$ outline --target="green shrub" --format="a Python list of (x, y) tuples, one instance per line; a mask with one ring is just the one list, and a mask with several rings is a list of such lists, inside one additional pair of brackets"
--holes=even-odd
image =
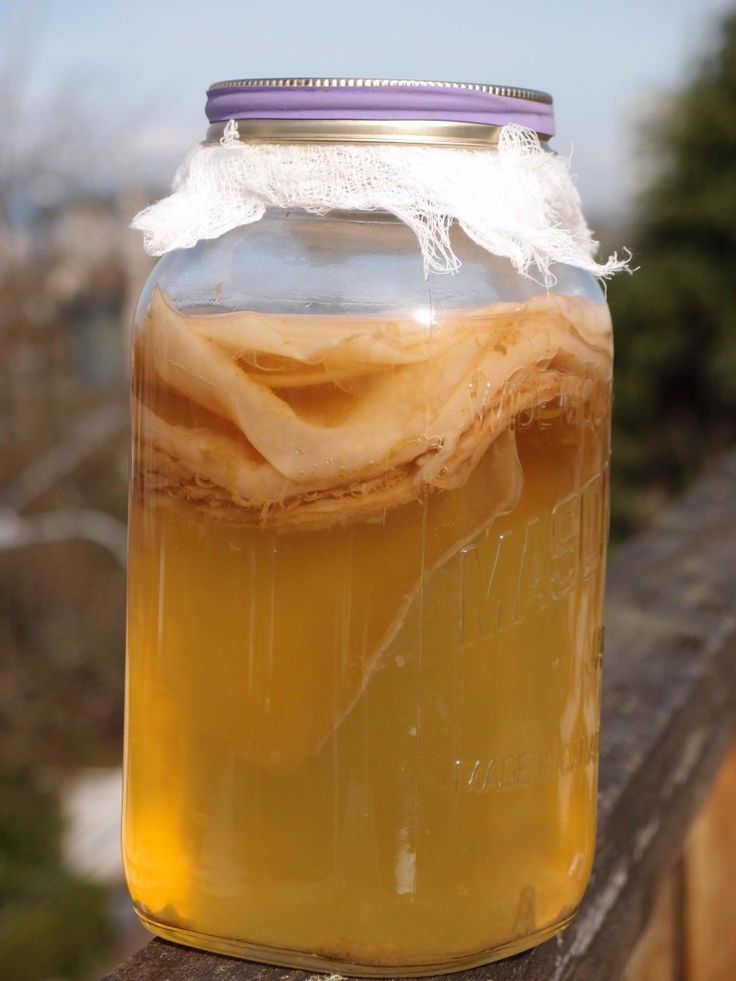
[(608, 296), (617, 330), (613, 506), (615, 532), (626, 534), (644, 522), (663, 497), (681, 490), (687, 481), (736, 440), (736, 111), (736, 11), (723, 20), (718, 48), (703, 62), (690, 85), (671, 99), (655, 132), (651, 133), (649, 152), (658, 165), (658, 176), (642, 197), (634, 238), (636, 274), (611, 282)]
[(109, 940), (106, 892), (102, 886), (75, 880), (62, 868), (59, 853), (61, 822), (55, 795), (37, 788), (27, 770), (18, 770), (0, 775), (0, 977), (5, 981), (42, 981), (47, 978), (73, 978), (101, 957)]

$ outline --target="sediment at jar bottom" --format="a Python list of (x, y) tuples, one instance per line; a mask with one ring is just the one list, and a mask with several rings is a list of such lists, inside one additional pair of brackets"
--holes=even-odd
[(184, 501), (218, 519), (261, 528), (305, 530), (383, 519), (384, 514), (435, 489), (462, 487), (489, 447), (518, 415), (552, 399), (580, 403), (587, 380), (610, 378), (610, 323), (605, 305), (551, 294), (520, 304), (500, 304), (444, 316), (431, 325), (391, 317), (281, 316), (250, 313), (183, 315), (156, 289), (135, 342), (135, 411), (141, 446), (139, 492)]
[(280, 967), (341, 976), (360, 977), (422, 977), (453, 973), (483, 966), (529, 950), (562, 932), (574, 918), (576, 911), (567, 915), (558, 922), (520, 938), (516, 938), (492, 948), (442, 960), (427, 962), (413, 961), (390, 964), (361, 963), (352, 951), (342, 960), (336, 956), (259, 946), (242, 940), (206, 935), (161, 922), (137, 910), (139, 921), (151, 933), (164, 939), (196, 948)]

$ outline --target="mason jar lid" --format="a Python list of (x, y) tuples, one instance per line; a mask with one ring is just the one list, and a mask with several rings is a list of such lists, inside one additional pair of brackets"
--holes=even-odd
[(225, 125), (231, 120), (237, 121), (239, 138), (247, 142), (367, 142), (487, 146), (496, 144), (501, 127), (513, 122), (532, 130), (545, 141), (554, 135), (553, 99), (549, 94), (530, 89), (484, 83), (358, 78), (256, 78), (216, 82), (207, 91), (206, 113), (210, 123), (206, 140), (216, 142), (223, 136)]

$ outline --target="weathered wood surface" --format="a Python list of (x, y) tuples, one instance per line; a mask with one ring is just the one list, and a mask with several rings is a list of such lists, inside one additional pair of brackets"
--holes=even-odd
[(732, 981), (736, 976), (736, 743), (718, 773), (715, 784), (689, 832), (684, 851), (683, 907), (682, 911), (684, 970), (687, 981)]
[[(736, 726), (736, 455), (731, 455), (643, 535), (621, 548), (612, 560), (609, 573), (599, 804), (599, 839), (593, 877), (577, 919), (562, 936), (504, 962), (455, 975), (459, 981), (608, 981), (619, 977), (651, 910), (658, 885), (678, 856), (693, 816), (712, 783)], [(210, 981), (307, 981), (307, 973), (245, 962), (194, 951), (156, 940), (106, 977), (105, 981)]]
[(629, 957), (620, 981), (683, 981), (684, 947), (681, 929), (682, 923), (682, 862), (678, 862), (659, 886), (649, 920), (632, 953)]

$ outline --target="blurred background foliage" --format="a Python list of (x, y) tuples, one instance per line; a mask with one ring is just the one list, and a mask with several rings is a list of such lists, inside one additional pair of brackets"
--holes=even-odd
[[(98, 257), (93, 263), (66, 233), (52, 244), (62, 225), (74, 224), (76, 211), (92, 207), (108, 218), (115, 202), (83, 202), (37, 217), (41, 230), (6, 238), (0, 277), (0, 358), (7, 372), (0, 394), (0, 841), (0, 979), (98, 978), (100, 962), (126, 952), (136, 927), (117, 914), (119, 887), (97, 876), (80, 875), (66, 855), (67, 806), (75, 774), (119, 765), (122, 741), (124, 674), (124, 568), (120, 560), (124, 543), (127, 471), (125, 337), (121, 323), (130, 292), (141, 284), (128, 270), (121, 254), (106, 254), (102, 231), (92, 222)], [(92, 340), (82, 337), (87, 318), (102, 332)], [(118, 235), (122, 219), (109, 223)]]
[[(72, 134), (63, 162), (38, 155), (34, 146), (6, 138), (0, 146), (0, 357), (5, 382), (0, 388), (0, 919), (0, 976), (5, 981), (99, 977), (100, 967), (140, 943), (119, 879), (84, 872), (65, 847), (73, 774), (120, 765), (123, 720), (124, 532), (127, 471), (126, 400), (127, 331), (133, 305), (150, 266), (126, 224), (132, 214), (163, 189), (143, 186), (99, 192), (82, 179), (97, 151), (91, 142), (79, 144), (79, 122), (67, 118)], [(637, 273), (612, 280), (608, 292), (617, 333), (613, 484), (613, 534), (619, 539), (643, 527), (661, 506), (736, 441), (736, 11), (724, 19), (717, 44), (680, 92), (673, 92), (640, 135), (649, 177), (630, 226), (591, 219), (605, 247), (631, 246)], [(0, 80), (0, 108), (8, 122), (19, 116), (17, 72), (12, 63)], [(38, 189), (55, 188), (46, 206)]]
[(614, 536), (628, 534), (645, 524), (666, 498), (679, 490), (736, 439), (736, 13), (724, 18), (718, 49), (702, 62), (693, 80), (670, 98), (653, 127), (640, 135), (653, 177), (641, 196), (635, 221), (625, 240), (633, 251), (637, 273), (611, 281), (608, 296), (617, 330), (612, 499)]

